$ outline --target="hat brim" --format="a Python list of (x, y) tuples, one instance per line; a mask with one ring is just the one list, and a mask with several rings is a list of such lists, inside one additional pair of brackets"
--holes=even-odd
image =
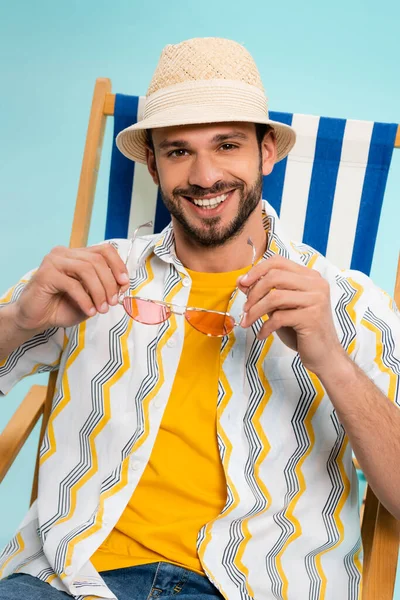
[(249, 115), (238, 115), (236, 111), (231, 113), (225, 108), (218, 110), (220, 107), (214, 105), (208, 106), (203, 106), (190, 111), (175, 107), (162, 114), (158, 114), (147, 118), (121, 131), (116, 138), (116, 144), (118, 148), (127, 158), (140, 163), (146, 163), (147, 137), (146, 130), (167, 127), (226, 122), (251, 122), (269, 125), (273, 128), (276, 136), (277, 150), (277, 163), (285, 158), (293, 147), (296, 140), (296, 132), (288, 125), (265, 118), (255, 118)]

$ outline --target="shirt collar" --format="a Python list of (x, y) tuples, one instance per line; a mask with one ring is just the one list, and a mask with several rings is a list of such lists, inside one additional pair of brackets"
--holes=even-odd
[[(266, 250), (264, 254), (264, 258), (269, 258), (275, 255), (279, 255), (294, 261), (300, 263), (299, 255), (292, 250), (291, 242), (287, 238), (281, 226), (280, 220), (276, 212), (273, 208), (266, 200), (262, 200), (262, 214), (264, 228), (268, 238)], [(160, 233), (153, 235), (146, 239), (147, 242), (139, 257), (139, 264), (143, 264), (152, 253), (165, 262), (174, 264), (181, 271), (184, 267), (176, 255), (175, 250), (175, 243), (172, 223), (169, 223)]]

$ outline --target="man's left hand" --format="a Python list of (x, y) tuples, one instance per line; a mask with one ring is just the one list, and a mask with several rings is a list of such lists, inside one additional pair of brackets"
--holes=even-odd
[(268, 317), (258, 335), (258, 339), (265, 339), (275, 331), (282, 341), (290, 348), (298, 352), (305, 367), (317, 375), (325, 371), (329, 364), (338, 359), (349, 358), (339, 341), (333, 321), (330, 299), (330, 288), (328, 282), (316, 271), (303, 266), (283, 257), (276, 256), (260, 261), (248, 274), (239, 279), (238, 287), (248, 296), (244, 308), (245, 315), (241, 323), (244, 328), (251, 326), (260, 317)]

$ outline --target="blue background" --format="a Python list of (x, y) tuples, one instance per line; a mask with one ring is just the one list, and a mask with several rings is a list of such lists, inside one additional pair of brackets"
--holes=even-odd
[[(111, 77), (114, 91), (141, 95), (145, 93), (163, 46), (197, 36), (227, 37), (245, 44), (256, 60), (273, 110), (382, 121), (400, 122), (399, 102), (400, 94), (398, 27), (400, 20), (400, 3), (396, 0), (336, 0), (332, 2), (286, 0), (273, 3), (257, 0), (154, 1), (145, 4), (134, 0), (116, 0), (112, 3), (101, 0), (12, 0), (0, 0), (0, 60), (1, 66), (0, 111), (0, 290), (5, 291), (23, 274), (40, 263), (44, 255), (55, 245), (68, 245), (93, 86), (96, 77)], [(400, 150), (395, 150), (378, 237), (371, 278), (389, 293), (393, 292), (399, 245), (400, 201)], [(0, 488), (0, 547), (8, 541), (28, 508), (38, 433), (37, 427)], [(104, 230), (107, 188), (107, 170), (112, 129), (111, 122), (107, 129), (89, 242), (102, 240)], [(47, 377), (37, 376), (32, 380), (23, 382), (3, 399), (0, 414), (1, 430), (32, 383), (46, 383)]]

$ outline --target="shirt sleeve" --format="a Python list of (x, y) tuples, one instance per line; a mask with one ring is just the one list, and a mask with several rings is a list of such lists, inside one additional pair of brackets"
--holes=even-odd
[(400, 313), (393, 299), (375, 285), (371, 283), (367, 292), (366, 303), (359, 325), (357, 350), (355, 359), (357, 363), (374, 382), (381, 391), (394, 403), (400, 407)]
[[(60, 357), (63, 346), (65, 329), (55, 327), (38, 334), (18, 347), (7, 357), (0, 362), (0, 395), (6, 395), (18, 381), (27, 376), (33, 374), (57, 370), (60, 361)], [(32, 270), (26, 275), (13, 287), (4, 294), (0, 299), (0, 310), (4, 307), (18, 299), (26, 285), (33, 275), (36, 270)]]

